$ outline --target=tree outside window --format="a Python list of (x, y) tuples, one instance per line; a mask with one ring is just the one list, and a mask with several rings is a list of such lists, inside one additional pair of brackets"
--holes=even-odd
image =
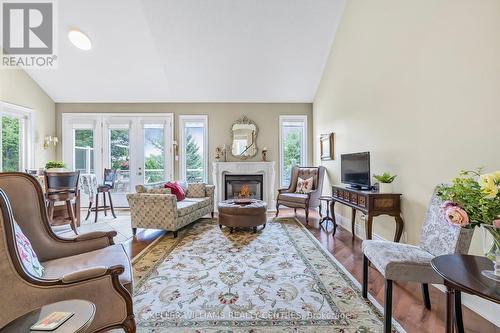
[(20, 171), (20, 132), (19, 119), (15, 117), (2, 116), (2, 163), (4, 172)]

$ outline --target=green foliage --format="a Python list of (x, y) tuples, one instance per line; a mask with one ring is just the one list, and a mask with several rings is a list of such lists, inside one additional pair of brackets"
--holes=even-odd
[(45, 166), (46, 169), (57, 168), (66, 168), (66, 166), (64, 162), (60, 161), (48, 161)]
[(474, 227), (484, 223), (490, 224), (500, 216), (500, 192), (495, 197), (489, 198), (484, 194), (484, 190), (478, 181), (481, 170), (479, 169), (475, 171), (461, 171), (460, 175), (454, 179), (451, 184), (443, 184), (438, 187), (437, 194), (442, 200), (454, 202), (459, 205), (468, 215), (471, 222), (471, 226)]
[(93, 130), (91, 129), (76, 129), (75, 132), (75, 146), (78, 147), (92, 147), (94, 146), (93, 139)]
[(110, 135), (111, 161), (111, 165), (112, 169), (117, 170), (129, 170), (129, 129), (112, 129)]
[(5, 172), (14, 171), (20, 171), (20, 162), (19, 147), (20, 143), (19, 130), (19, 119), (13, 117), (3, 116), (2, 119), (2, 154), (3, 170), (1, 170)]
[(203, 182), (203, 158), (200, 151), (198, 144), (194, 139), (191, 134), (187, 134), (186, 139), (186, 177), (188, 182)]
[(291, 171), (294, 166), (300, 165), (301, 161), (301, 155), (302, 151), (301, 146), (301, 136), (299, 131), (290, 131), (285, 136), (283, 144), (283, 153), (284, 157), (283, 162), (284, 169), (283, 182), (286, 183), (281, 185), (287, 185), (290, 181)]
[(381, 175), (374, 175), (373, 177), (381, 183), (392, 183), (397, 176), (396, 175), (392, 175), (388, 172), (385, 172)]

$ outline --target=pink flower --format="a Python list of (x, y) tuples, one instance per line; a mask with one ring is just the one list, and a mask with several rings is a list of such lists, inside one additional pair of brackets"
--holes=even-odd
[(446, 201), (444, 202), (443, 202), (442, 206), (441, 206), (443, 210), (445, 210), (449, 208), (450, 207), (458, 206), (457, 204), (451, 201)]
[(469, 218), (467, 213), (461, 208), (457, 206), (449, 206), (445, 211), (445, 215), (447, 220), (450, 224), (458, 226), (463, 227), (467, 226), (469, 223)]
[(493, 225), (497, 228), (500, 228), (500, 219), (497, 219), (493, 221)]

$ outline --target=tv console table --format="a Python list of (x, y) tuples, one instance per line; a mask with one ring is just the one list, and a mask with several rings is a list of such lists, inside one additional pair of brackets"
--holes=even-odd
[(400, 200), (401, 194), (393, 193), (380, 193), (376, 191), (364, 190), (359, 190), (348, 188), (341, 186), (332, 186), (332, 196), (333, 200), (331, 204), (331, 211), (336, 225), (334, 210), (334, 206), (336, 202), (346, 205), (352, 208), (351, 226), (353, 239), (355, 236), (355, 219), (357, 209), (366, 215), (365, 225), (366, 235), (366, 239), (372, 239), (372, 233), (373, 217), (384, 215), (388, 215), (394, 217), (396, 224), (396, 228), (394, 241), (399, 242), (404, 226), (404, 222), (401, 216), (401, 208)]

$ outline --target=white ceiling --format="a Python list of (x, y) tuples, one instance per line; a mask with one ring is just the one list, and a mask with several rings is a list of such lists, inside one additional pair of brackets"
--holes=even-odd
[[(56, 102), (312, 102), (334, 38), (335, 31), (340, 19), (345, 0), (111, 0), (58, 0), (58, 29), (59, 65), (57, 70), (30, 70), (29, 73)], [(71, 45), (66, 35), (70, 28), (80, 29), (92, 39), (93, 47), (91, 51), (82, 51)]]

